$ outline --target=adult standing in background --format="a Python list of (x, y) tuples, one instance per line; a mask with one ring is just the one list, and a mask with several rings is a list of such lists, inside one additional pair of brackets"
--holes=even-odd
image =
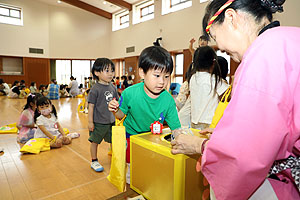
[[(205, 35), (203, 35), (199, 37), (198, 42), (198, 47), (196, 49), (199, 47), (206, 46), (208, 45), (209, 37)], [(193, 38), (190, 40), (189, 48), (190, 52), (192, 55), (192, 57), (195, 51), (194, 47), (193, 49), (193, 44), (194, 44), (196, 40)]]
[(202, 154), (202, 172), (210, 184), (217, 199), (228, 199), (232, 200), (249, 199), (300, 199), (299, 169), (300, 157), (300, 61), (299, 57), (300, 35), (300, 28), (292, 27), (279, 27), (279, 21), (272, 22), (272, 14), (278, 11), (283, 11), (282, 5), (286, 0), (213, 0), (208, 6), (203, 21), (203, 28), (216, 42), (219, 49), (228, 53), (236, 61), (242, 61), (235, 74), (231, 100), (218, 124), (209, 140), (187, 135), (180, 135), (171, 143), (173, 147), (172, 152), (175, 154), (179, 153), (192, 154), (198, 153)]
[(68, 88), (70, 88), (69, 94), (73, 97), (77, 96), (79, 93), (78, 82), (76, 81), (76, 77), (75, 79), (72, 75), (70, 78), (71, 81), (69, 85), (68, 84)]

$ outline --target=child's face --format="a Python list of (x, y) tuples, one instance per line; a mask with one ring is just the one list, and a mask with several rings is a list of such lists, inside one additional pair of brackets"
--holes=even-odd
[(38, 106), (38, 109), (42, 115), (46, 116), (50, 114), (52, 111), (52, 105), (50, 104), (44, 104), (46, 105), (42, 105)]
[(153, 70), (155, 69), (151, 69), (146, 73), (145, 74), (141, 68), (139, 70), (141, 78), (144, 79), (144, 89), (147, 95), (152, 98), (157, 98), (162, 91), (164, 89), (165, 89), (169, 81), (170, 75), (170, 73), (166, 73), (162, 71), (159, 69)]
[(96, 72), (94, 72), (97, 77), (98, 77), (100, 82), (104, 82), (107, 83), (111, 82), (111, 79), (112, 81), (114, 75), (114, 71), (112, 69), (110, 65), (109, 67), (100, 72), (94, 71)]

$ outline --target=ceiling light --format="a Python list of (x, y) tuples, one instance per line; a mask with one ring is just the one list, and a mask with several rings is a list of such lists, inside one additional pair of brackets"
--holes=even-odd
[(60, 2), (62, 1), (58, 0), (57, 3), (62, 3)]
[(107, 4), (107, 2), (105, 1), (103, 1), (103, 4)]

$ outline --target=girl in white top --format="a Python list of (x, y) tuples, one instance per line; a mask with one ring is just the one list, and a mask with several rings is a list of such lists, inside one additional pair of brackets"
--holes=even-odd
[(56, 110), (54, 106), (48, 98), (43, 96), (43, 97), (38, 98), (37, 103), (36, 101), (37, 110), (36, 108), (34, 119), (38, 127), (35, 133), (34, 138), (47, 138), (51, 139), (50, 142), (50, 146), (53, 147), (61, 147), (64, 143), (64, 145), (72, 143), (71, 142), (71, 137), (65, 135), (63, 129), (57, 120), (57, 115)]
[(192, 75), (190, 82), (191, 110), (191, 120), (193, 128), (202, 129), (208, 128), (212, 121), (213, 116), (219, 102), (219, 99), (227, 89), (229, 87), (227, 83), (222, 80), (220, 68), (217, 62), (217, 56), (214, 50), (208, 46), (198, 48), (195, 52), (193, 60), (196, 73)]
[(191, 64), (189, 68), (185, 74), (185, 81), (180, 88), (180, 92), (179, 93), (175, 100), (177, 108), (178, 108), (178, 116), (182, 127), (191, 126), (191, 101), (189, 85), (191, 77), (193, 74), (193, 64)]

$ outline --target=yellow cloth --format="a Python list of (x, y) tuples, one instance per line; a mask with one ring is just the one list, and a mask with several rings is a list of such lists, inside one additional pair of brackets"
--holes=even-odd
[(232, 87), (231, 84), (224, 94), (215, 111), (210, 128), (215, 128), (219, 121), (222, 117), (225, 110), (229, 102), (228, 101), (228, 97), (230, 96)]
[(11, 124), (3, 126), (0, 127), (0, 134), (8, 134), (10, 133), (17, 134), (18, 130), (16, 126), (16, 123), (12, 123), (14, 124)]
[(26, 142), (24, 146), (20, 149), (20, 152), (25, 153), (30, 153), (39, 154), (41, 150), (42, 151), (46, 151), (50, 150), (50, 143), (48, 138), (33, 138)]
[(126, 116), (124, 116), (122, 120), (120, 120), (116, 119), (116, 126), (112, 126), (112, 156), (110, 173), (107, 178), (111, 183), (117, 187), (120, 192), (124, 192), (126, 187), (126, 135), (126, 131), (124, 125), (123, 127), (123, 122)]

